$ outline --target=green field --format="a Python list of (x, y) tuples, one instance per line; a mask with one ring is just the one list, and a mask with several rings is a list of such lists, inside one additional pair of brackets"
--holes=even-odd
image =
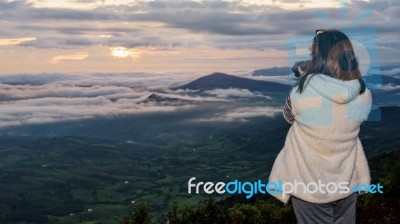
[[(70, 136), (24, 141), (0, 148), (0, 223), (118, 223), (130, 212), (132, 205), (143, 202), (148, 202), (153, 219), (158, 220), (173, 201), (185, 205), (195, 205), (206, 199), (208, 195), (187, 195), (187, 181), (194, 176), (199, 181), (226, 181), (238, 179), (245, 181), (260, 179), (267, 180), (273, 162), (277, 154), (282, 147), (289, 126), (281, 120), (270, 123), (268, 119), (257, 119), (240, 124), (228, 131), (212, 133), (208, 135), (179, 140), (167, 141), (156, 144), (102, 140), (93, 138)], [(368, 158), (400, 146), (400, 136), (398, 119), (393, 121), (399, 109), (393, 108), (385, 112), (385, 119), (379, 122), (366, 122), (362, 128), (361, 136)], [(228, 196), (212, 195), (217, 201)]]

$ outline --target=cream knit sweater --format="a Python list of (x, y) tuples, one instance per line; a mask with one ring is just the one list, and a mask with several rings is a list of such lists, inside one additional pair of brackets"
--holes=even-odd
[[(326, 184), (330, 182), (348, 182), (350, 191), (344, 194), (339, 192), (333, 193), (304, 193), (302, 187), (298, 188), (297, 193), (285, 194), (281, 193), (272, 195), (286, 204), (291, 194), (311, 203), (326, 203), (344, 198), (353, 193), (351, 187), (363, 184), (370, 185), (370, 174), (363, 148), (358, 136), (361, 123), (368, 118), (371, 107), (372, 99), (370, 90), (366, 89), (364, 93), (359, 94), (360, 86), (359, 80), (343, 81), (321, 74), (316, 74), (312, 78), (308, 77), (305, 88), (302, 94), (297, 92), (297, 85), (290, 94), (292, 109), (295, 120), (288, 132), (283, 148), (277, 156), (270, 174), (269, 180), (278, 183), (278, 181), (295, 183), (295, 180), (307, 184), (311, 182)], [(269, 189), (275, 189), (271, 184)]]

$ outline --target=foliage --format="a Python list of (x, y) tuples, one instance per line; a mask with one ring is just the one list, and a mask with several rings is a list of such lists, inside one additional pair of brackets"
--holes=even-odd
[[(162, 223), (175, 224), (199, 224), (203, 223), (212, 224), (253, 224), (296, 223), (292, 206), (280, 206), (267, 203), (262, 200), (257, 201), (254, 205), (250, 204), (236, 204), (230, 208), (223, 207), (220, 203), (216, 203), (214, 199), (210, 198), (208, 200), (202, 203), (197, 207), (179, 206), (177, 202), (172, 203), (168, 210), (164, 215)], [(137, 217), (135, 220), (135, 215), (130, 215), (123, 220), (122, 224), (139, 224)], [(136, 207), (135, 206), (133, 214), (139, 215)], [(147, 214), (140, 214), (141, 218)], [(145, 212), (145, 210), (140, 210), (140, 212)]]
[(144, 203), (140, 203), (133, 207), (133, 210), (131, 214), (127, 217), (123, 219), (122, 224), (149, 224), (150, 222), (149, 214), (148, 213), (149, 205)]
[(384, 175), (379, 178), (376, 177), (372, 179), (378, 179), (383, 188), (384, 193), (381, 195), (370, 194), (359, 196), (357, 203), (357, 223), (382, 223), (393, 224), (400, 223), (400, 182), (399, 178), (400, 176), (400, 148), (391, 152), (382, 154), (370, 160), (371, 168), (380, 168), (385, 165), (385, 169), (381, 171)]
[[(195, 207), (181, 206), (176, 202), (171, 204), (168, 210), (164, 215), (162, 223), (175, 224), (200, 224), (204, 223), (211, 224), (253, 224), (296, 223), (294, 212), (291, 205), (285, 206), (272, 203), (274, 202), (264, 200), (265, 198), (260, 197), (255, 200), (243, 200), (237, 196), (232, 196), (226, 199), (216, 202), (211, 198)], [(373, 224), (378, 223), (393, 224), (400, 223), (400, 216), (398, 211), (400, 210), (400, 182), (398, 177), (400, 177), (400, 150), (398, 149), (380, 155), (370, 159), (371, 168), (372, 173), (379, 176), (373, 176), (373, 180), (377, 180), (383, 186), (384, 194), (369, 194), (359, 195), (357, 201), (357, 223), (366, 223)], [(125, 223), (139, 223), (141, 222), (123, 222)], [(378, 170), (380, 172), (373, 172)]]

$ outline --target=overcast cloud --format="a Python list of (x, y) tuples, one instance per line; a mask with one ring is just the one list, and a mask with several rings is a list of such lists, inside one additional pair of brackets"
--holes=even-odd
[[(251, 5), (243, 6), (240, 1), (225, 2), (221, 1), (139, 1), (135, 4), (123, 6), (99, 6), (93, 9), (81, 10), (65, 8), (36, 8), (34, 4), (23, 1), (13, 1), (9, 2), (2, 0), (0, 4), (0, 17), (7, 22), (2, 30), (6, 30), (9, 36), (37, 36), (37, 40), (21, 44), (25, 46), (42, 47), (63, 47), (84, 46), (100, 44), (130, 47), (153, 45), (152, 46), (172, 47), (178, 45), (189, 45), (204, 44), (195, 40), (177, 36), (176, 34), (202, 34), (207, 36), (203, 41), (212, 46), (239, 48), (247, 47), (261, 50), (267, 48), (282, 48), (286, 38), (296, 35), (312, 35), (316, 27), (327, 27), (330, 23), (344, 29), (352, 28), (375, 27), (380, 35), (380, 45), (386, 46), (387, 41), (393, 41), (400, 31), (400, 25), (397, 21), (400, 16), (400, 4), (396, 1), (352, 1), (343, 10), (346, 14), (346, 18), (341, 19), (339, 8), (328, 8), (319, 10), (299, 7), (296, 11), (282, 8), (277, 5), (267, 6)], [(318, 17), (318, 12), (326, 14), (328, 20), (325, 21)], [(110, 35), (110, 38), (88, 38), (103, 34)], [(365, 18), (358, 21), (357, 17), (367, 12)], [(153, 22), (154, 29), (149, 29), (149, 22)], [(93, 25), (97, 23), (102, 25)]]
[[(225, 61), (226, 65), (234, 67), (238, 60), (248, 60), (248, 70), (256, 69), (252, 64), (260, 64), (260, 60), (264, 60), (265, 67), (271, 67), (275, 64), (283, 65), (287, 61), (285, 53), (287, 39), (302, 35), (310, 35), (310, 41), (316, 28), (358, 29), (369, 28), (376, 28), (381, 64), (397, 63), (399, 58), (398, 48), (400, 47), (399, 37), (400, 31), (400, 2), (390, 0), (350, 1), (339, 9), (339, 1), (325, 1), (321, 8), (312, 7), (311, 1), (274, 1), (270, 4), (248, 4), (252, 1), (165, 1), (161, 0), (149, 1), (73, 1), (64, 5), (45, 0), (19, 1), (0, 0), (0, 12), (1, 24), (0, 39), (10, 45), (13, 38), (17, 52), (15, 58), (19, 59), (18, 52), (39, 52), (43, 49), (63, 50), (75, 56), (66, 58), (74, 61), (84, 70), (91, 60), (111, 63), (101, 51), (111, 47), (122, 47), (139, 51), (136, 59), (146, 55), (150, 58), (157, 55), (179, 69), (178, 58), (181, 64), (188, 65), (188, 61), (204, 65), (207, 63), (207, 57)], [(223, 57), (218, 56), (215, 50), (245, 50), (253, 51), (253, 56), (249, 51), (246, 59), (232, 53), (225, 52)], [(63, 62), (50, 59), (46, 60), (57, 64)], [(87, 64), (78, 64), (82, 60), (88, 60)], [(266, 52), (255, 56), (254, 51)], [(15, 38), (32, 38), (21, 40), (16, 42)], [(190, 57), (186, 52), (192, 52)], [(77, 52), (82, 57), (76, 57)], [(132, 68), (138, 68), (132, 64)]]

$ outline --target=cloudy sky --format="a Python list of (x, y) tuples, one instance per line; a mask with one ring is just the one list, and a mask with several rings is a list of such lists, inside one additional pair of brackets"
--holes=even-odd
[(306, 35), (311, 41), (316, 28), (356, 29), (369, 28), (376, 29), (376, 43), (382, 64), (390, 64), (397, 63), (399, 58), (400, 25), (398, 21), (400, 16), (400, 2), (392, 0), (359, 1), (275, 0), (232, 0), (220, 1), (160, 0), (26, 0), (14, 1), (0, 0), (0, 74), (58, 72), (64, 73), (123, 72), (157, 72), (200, 71), (209, 72), (250, 71), (255, 69), (288, 65), (287, 40)]

